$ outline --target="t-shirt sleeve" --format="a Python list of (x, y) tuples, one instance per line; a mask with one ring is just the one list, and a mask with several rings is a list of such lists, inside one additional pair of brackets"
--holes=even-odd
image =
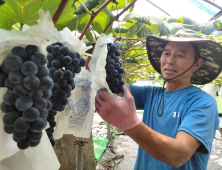
[(182, 119), (181, 125), (179, 127), (178, 131), (184, 131), (188, 133), (194, 137), (203, 144), (196, 150), (200, 152), (208, 154), (210, 152), (212, 144), (213, 139), (215, 135), (215, 132), (219, 124), (217, 105), (216, 101), (212, 96), (208, 95), (205, 95), (193, 101), (192, 99), (192, 104), (189, 104), (189, 108), (185, 108), (188, 110)]
[(147, 94), (147, 87), (143, 86), (137, 86), (129, 84), (130, 86), (131, 93), (134, 98), (137, 111), (138, 110), (143, 110), (144, 108), (145, 103)]

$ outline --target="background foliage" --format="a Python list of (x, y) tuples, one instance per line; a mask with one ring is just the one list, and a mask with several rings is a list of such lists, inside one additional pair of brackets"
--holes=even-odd
[[(103, 32), (106, 34), (112, 34), (114, 38), (119, 38), (116, 42), (120, 45), (122, 53), (121, 57), (126, 71), (125, 76), (125, 80), (130, 83), (132, 83), (141, 78), (149, 79), (149, 77), (158, 76), (150, 64), (146, 51), (145, 42), (145, 36), (148, 34), (154, 35), (169, 36), (176, 33), (178, 30), (185, 29), (190, 29), (191, 33), (193, 32), (198, 33), (199, 37), (214, 39), (218, 41), (222, 41), (222, 31), (218, 31), (222, 26), (222, 21), (214, 20), (206, 24), (201, 24), (185, 16), (178, 16), (180, 17), (171, 16), (167, 18), (162, 17), (158, 18), (146, 15), (141, 16), (133, 12), (133, 6), (123, 14), (125, 15), (120, 23), (119, 21), (119, 27), (113, 26), (113, 21), (117, 20), (114, 14), (118, 13), (126, 7), (133, 0), (117, 0), (118, 4), (113, 3), (109, 3), (107, 7), (102, 10), (95, 18), (85, 34), (83, 41), (88, 45), (96, 44), (95, 43), (98, 38)], [(56, 12), (62, 0), (8, 0), (6, 1), (0, 0), (0, 28), (8, 30), (21, 30), (24, 24), (31, 26), (37, 23), (38, 15), (38, 11), (41, 7), (45, 11), (50, 11), (52, 18)], [(58, 30), (62, 30), (63, 28), (67, 27), (76, 33), (81, 33), (90, 19), (92, 10), (95, 11), (107, 0), (80, 0), (84, 5), (81, 4), (79, 0), (69, 0), (61, 16), (55, 26)], [(213, 82), (216, 86), (220, 87), (222, 83), (221, 82), (222, 74)], [(111, 21), (111, 26), (104, 32), (105, 28)]]

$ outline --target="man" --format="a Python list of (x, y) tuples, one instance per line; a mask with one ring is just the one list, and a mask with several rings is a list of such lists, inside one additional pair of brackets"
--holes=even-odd
[[(221, 71), (222, 59), (222, 49), (221, 45), (211, 40), (205, 40), (197, 38), (192, 38), (184, 32), (183, 34), (178, 33), (175, 37), (164, 38), (155, 36), (147, 36), (146, 42), (149, 59), (155, 70), (161, 74), (166, 83), (166, 88), (156, 87), (152, 86), (142, 87), (131, 85), (127, 85), (129, 90), (125, 89), (122, 99), (112, 97), (104, 90), (99, 90), (96, 97), (95, 107), (97, 111), (104, 120), (118, 128), (133, 139), (139, 146), (138, 154), (134, 170), (169, 170), (173, 169), (188, 170), (206, 170), (214, 136), (219, 123), (217, 108), (217, 104), (214, 98), (191, 84), (204, 84), (208, 83), (217, 77)], [(136, 113), (136, 109), (144, 109), (143, 121), (141, 122)]]

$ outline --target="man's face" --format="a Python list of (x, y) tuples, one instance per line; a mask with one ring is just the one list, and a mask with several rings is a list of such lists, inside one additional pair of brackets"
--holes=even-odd
[(193, 46), (190, 43), (186, 42), (168, 42), (164, 49), (164, 50), (161, 56), (161, 71), (163, 76), (165, 80), (171, 79), (177, 76), (179, 76), (171, 81), (189, 81), (189, 83), (193, 72), (195, 71), (193, 67), (185, 73), (183, 75), (182, 73), (189, 69), (194, 62), (195, 54)]

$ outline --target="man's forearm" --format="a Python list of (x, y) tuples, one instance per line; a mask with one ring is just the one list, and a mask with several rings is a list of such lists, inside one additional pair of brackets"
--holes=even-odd
[(161, 134), (153, 130), (147, 126), (143, 123), (142, 123), (137, 126), (131, 129), (127, 130), (124, 131), (124, 133), (131, 137), (137, 144), (151, 156), (156, 159), (163, 162), (168, 164), (175, 168), (180, 166), (184, 164), (191, 156), (189, 152), (189, 148), (181, 141)]

